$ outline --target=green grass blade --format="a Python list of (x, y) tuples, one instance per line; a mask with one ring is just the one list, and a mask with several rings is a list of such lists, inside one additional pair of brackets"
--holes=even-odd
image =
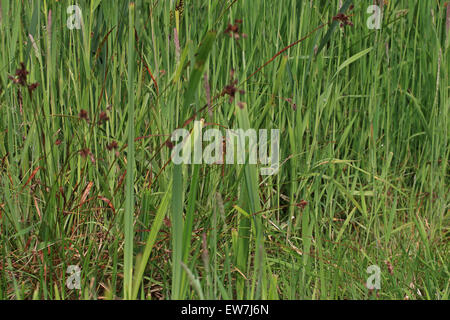
[(129, 39), (128, 54), (128, 97), (129, 101), (128, 106), (128, 145), (127, 164), (126, 187), (126, 193), (124, 219), (125, 236), (124, 253), (124, 295), (125, 299), (130, 299), (132, 295), (133, 259), (134, 255), (133, 251), (134, 235), (134, 188), (135, 164), (134, 153), (135, 155), (134, 138), (135, 133), (134, 128), (134, 102), (135, 93), (134, 90), (135, 72), (134, 68), (135, 44), (134, 28), (135, 10), (135, 5), (132, 1), (129, 6), (129, 29), (128, 35)]

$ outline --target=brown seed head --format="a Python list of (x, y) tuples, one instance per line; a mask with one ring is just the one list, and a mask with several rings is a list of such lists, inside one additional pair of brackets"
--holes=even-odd
[(106, 112), (104, 111), (102, 111), (99, 116), (99, 124), (103, 124), (105, 122), (109, 121), (109, 118)]
[(86, 121), (90, 120), (88, 118), (88, 114), (86, 110), (83, 109), (79, 112), (78, 117), (81, 119)]
[(107, 149), (110, 151), (118, 149), (118, 143), (116, 141), (112, 141), (111, 143), (107, 145)]

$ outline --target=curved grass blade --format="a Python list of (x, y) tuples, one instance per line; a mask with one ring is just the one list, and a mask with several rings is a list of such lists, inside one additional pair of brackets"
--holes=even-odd
[(141, 281), (151, 252), (155, 243), (157, 234), (161, 228), (164, 218), (168, 210), (169, 206), (169, 201), (171, 196), (171, 192), (172, 184), (170, 184), (168, 189), (164, 196), (156, 213), (156, 215), (152, 224), (150, 233), (147, 239), (145, 248), (141, 259), (139, 264), (137, 264), (136, 271), (133, 284), (133, 291), (132, 298), (133, 300), (137, 299), (138, 294)]

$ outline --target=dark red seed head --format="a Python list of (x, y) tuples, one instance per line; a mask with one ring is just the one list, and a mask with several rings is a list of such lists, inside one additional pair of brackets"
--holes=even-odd
[(106, 112), (104, 111), (102, 111), (99, 116), (99, 124), (103, 124), (105, 122), (109, 121), (109, 118)]
[(86, 110), (83, 109), (79, 112), (78, 117), (81, 119), (88, 121), (88, 114)]
[(83, 148), (85, 149), (80, 150), (80, 152), (79, 152), (82, 157), (84, 158), (88, 157), (91, 153), (89, 149), (87, 148)]
[(118, 149), (118, 143), (116, 141), (112, 141), (111, 143), (107, 145), (107, 149), (110, 151)]
[(171, 141), (167, 141), (166, 144), (166, 145), (170, 150), (174, 148), (174, 146), (172, 142)]

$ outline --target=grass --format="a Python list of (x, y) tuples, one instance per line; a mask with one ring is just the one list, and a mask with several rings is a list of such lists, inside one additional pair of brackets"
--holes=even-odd
[[(393, 0), (385, 3), (381, 30), (367, 28), (367, 4), (361, 1), (251, 1), (185, 0), (182, 6), (176, 1), (89, 1), (82, 4), (81, 30), (67, 28), (69, 0), (0, 1), (0, 299), (448, 299), (449, 295), (449, 82), (450, 7), (441, 1)], [(182, 126), (198, 138), (200, 119), (207, 128), (280, 129), (280, 171), (274, 176), (260, 176), (261, 165), (246, 164), (224, 165), (175, 165), (171, 160), (170, 134)], [(371, 264), (381, 268), (381, 290), (372, 291), (365, 287)], [(71, 264), (81, 268), (81, 290), (71, 290), (66, 285)], [(334, 18), (340, 9), (354, 24), (341, 27)], [(239, 30), (227, 28), (231, 22)]]
[(133, 270), (132, 266), (134, 253), (133, 251), (134, 235), (134, 214), (135, 210), (134, 201), (135, 197), (134, 192), (135, 168), (135, 131), (134, 116), (135, 112), (134, 91), (134, 85), (135, 73), (134, 69), (135, 51), (135, 36), (134, 32), (135, 26), (135, 4), (130, 2), (129, 11), (129, 27), (128, 36), (129, 40), (128, 53), (128, 58), (134, 63), (128, 63), (128, 96), (129, 100), (128, 109), (128, 144), (127, 161), (126, 184), (126, 191), (124, 219), (124, 230), (125, 234), (124, 249), (124, 295), (125, 299), (130, 299), (133, 291), (132, 284)]

